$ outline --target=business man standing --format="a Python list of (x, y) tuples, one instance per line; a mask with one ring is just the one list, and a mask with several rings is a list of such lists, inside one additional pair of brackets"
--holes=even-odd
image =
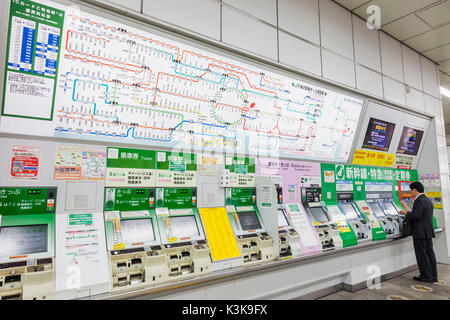
[(433, 202), (423, 194), (424, 190), (424, 186), (419, 182), (410, 183), (411, 192), (414, 198), (414, 202), (412, 211), (400, 211), (400, 213), (406, 214), (406, 219), (410, 221), (411, 229), (413, 240), (414, 248), (418, 266), (420, 271), (420, 276), (412, 278), (415, 279), (413, 280), (431, 283), (439, 281), (438, 280), (436, 259), (434, 254), (432, 238), (436, 237), (435, 234), (433, 224)]

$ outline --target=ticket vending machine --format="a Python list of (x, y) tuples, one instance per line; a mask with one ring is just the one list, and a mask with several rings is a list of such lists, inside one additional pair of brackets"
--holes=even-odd
[(275, 257), (273, 246), (273, 239), (266, 231), (260, 214), (256, 204), (256, 187), (249, 187), (247, 188), (225, 188), (225, 201), (226, 209), (230, 222), (239, 245), (242, 256), (244, 266), (248, 266), (265, 263), (274, 259)]
[(362, 242), (372, 240), (372, 236), (371, 225), (365, 219), (359, 211), (354, 203), (353, 182), (349, 181), (347, 185), (349, 189), (343, 188), (337, 191), (336, 196), (339, 208), (345, 216), (347, 221), (351, 226), (355, 233), (358, 239), (358, 242)]
[(413, 181), (400, 181), (398, 182), (399, 192), (399, 198), (401, 203), (406, 211), (412, 211), (413, 205), (413, 197), (410, 189), (409, 186), (412, 182)]
[(55, 246), (55, 227), (56, 187), (47, 188), (37, 187), (29, 188), (13, 187), (0, 188), (0, 300), (43, 300), (52, 299), (55, 290), (54, 281)]
[(307, 212), (321, 241), (323, 251), (333, 250), (334, 249), (343, 247), (343, 243), (339, 234), (340, 232), (338, 227), (332, 220), (328, 214), (325, 206), (321, 199), (321, 188), (309, 187), (301, 188), (301, 197), (303, 206)]
[(211, 260), (210, 256), (211, 252), (206, 240), (197, 206), (197, 188), (155, 188), (155, 208), (160, 233), (163, 251), (167, 256), (167, 264), (169, 275), (169, 281), (178, 281), (212, 272)]
[(279, 255), (280, 259), (285, 259), (301, 255), (300, 236), (298, 232), (294, 229), (291, 222), (286, 210), (286, 207), (283, 203), (283, 193), (282, 188), (278, 183), (275, 186), (277, 192), (278, 210), (278, 222), (279, 244)]
[(366, 182), (366, 197), (368, 205), (374, 213), (378, 220), (382, 225), (388, 238), (394, 238), (401, 237), (400, 223), (400, 219), (398, 215), (398, 212), (393, 203), (392, 183), (388, 182)]
[(164, 282), (168, 280), (168, 270), (166, 261), (167, 257), (162, 249), (159, 231), (154, 206), (154, 189), (144, 188), (105, 188), (105, 204), (104, 209), (108, 254), (110, 265), (111, 292), (116, 292), (139, 288)]

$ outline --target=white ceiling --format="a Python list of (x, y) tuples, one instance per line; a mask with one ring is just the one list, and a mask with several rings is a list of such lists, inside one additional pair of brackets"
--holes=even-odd
[[(372, 13), (366, 12), (368, 6), (373, 5), (378, 5), (381, 10), (381, 29), (440, 65), (440, 74), (441, 86), (450, 90), (450, 0), (338, 0), (334, 0), (362, 18), (367, 19)], [(443, 96), (444, 114), (447, 132), (450, 132), (450, 99)]]

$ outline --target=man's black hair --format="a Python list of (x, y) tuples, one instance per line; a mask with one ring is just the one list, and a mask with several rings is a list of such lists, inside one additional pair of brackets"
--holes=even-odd
[(410, 187), (411, 190), (416, 189), (419, 193), (423, 193), (424, 191), (424, 187), (422, 183), (418, 182), (415, 182), (411, 183), (409, 187)]

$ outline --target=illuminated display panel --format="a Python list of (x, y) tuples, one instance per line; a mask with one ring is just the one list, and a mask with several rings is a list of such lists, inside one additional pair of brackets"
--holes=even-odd
[(323, 208), (321, 207), (310, 207), (309, 209), (312, 215), (317, 222), (322, 222), (326, 223), (330, 221), (329, 220)]
[(187, 215), (189, 216), (184, 216), (170, 217), (170, 224), (172, 235), (178, 238), (191, 238), (197, 236), (199, 236), (199, 232), (195, 216), (191, 215)]
[(0, 228), (0, 256), (10, 256), (30, 254), (43, 253), (48, 251), (47, 245), (48, 229), (48, 225), (31, 225), (29, 226), (9, 226)]
[(278, 226), (280, 227), (284, 227), (289, 226), (289, 224), (285, 215), (283, 211), (284, 210), (278, 209)]
[(357, 219), (361, 218), (360, 217), (359, 213), (358, 213), (351, 203), (341, 203), (340, 206), (344, 212), (345, 216), (350, 220)]
[(153, 229), (152, 219), (132, 219), (130, 220), (121, 220), (120, 227), (121, 225), (122, 239), (124, 243), (131, 243), (150, 242), (155, 240)]
[(396, 124), (374, 118), (370, 118), (369, 122), (362, 147), (368, 149), (372, 149), (380, 151), (388, 151), (390, 146), (395, 127)]

